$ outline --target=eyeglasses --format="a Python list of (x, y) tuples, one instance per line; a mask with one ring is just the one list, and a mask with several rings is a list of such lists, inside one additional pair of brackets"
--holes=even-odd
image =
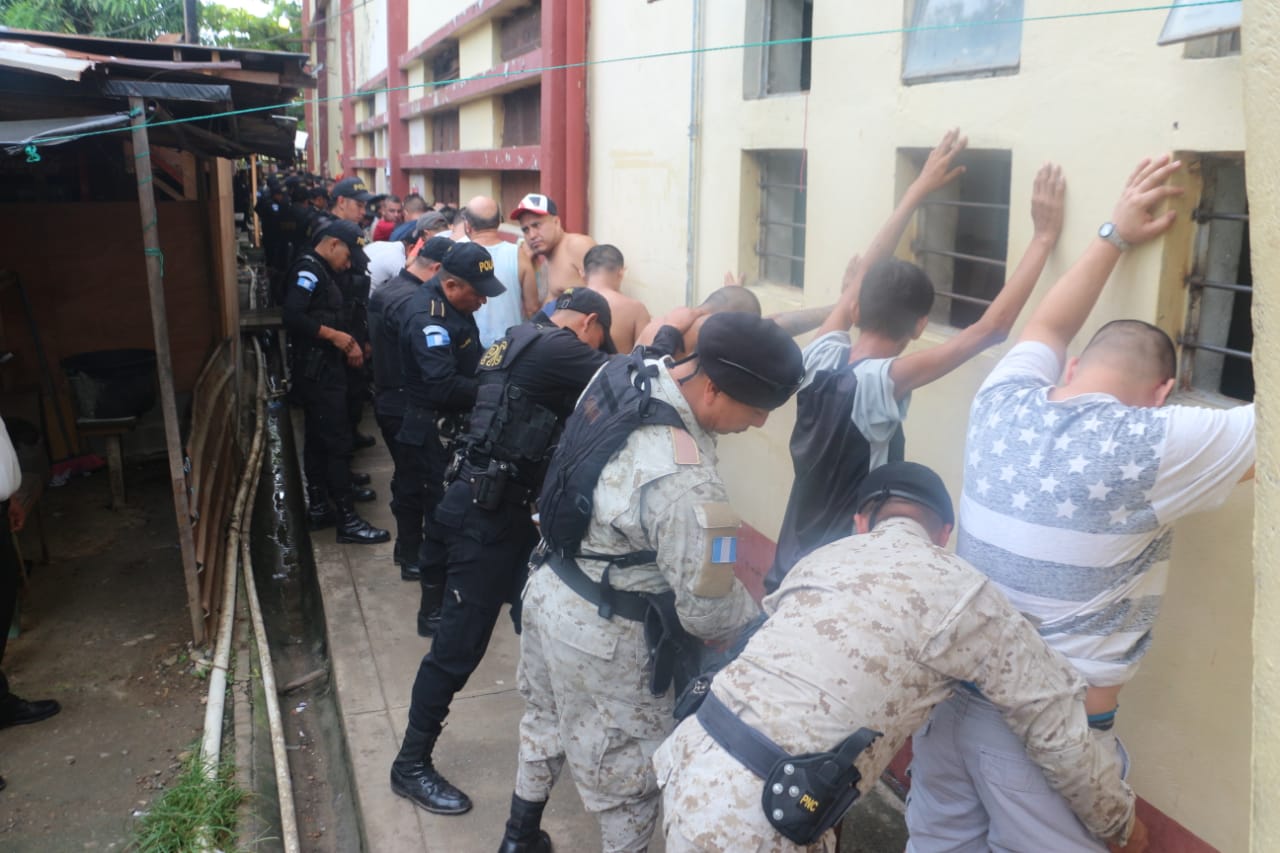
[(803, 376), (793, 383), (783, 383), (762, 375), (739, 363), (719, 356), (716, 360), (723, 364), (736, 369), (744, 373), (775, 391), (784, 391), (788, 397), (795, 393), (803, 382)]

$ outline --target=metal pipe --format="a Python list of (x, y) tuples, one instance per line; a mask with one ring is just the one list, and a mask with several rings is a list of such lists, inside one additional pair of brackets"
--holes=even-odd
[(1252, 353), (1231, 348), (1209, 344), (1199, 343), (1193, 340), (1184, 337), (1178, 341), (1183, 347), (1198, 349), (1245, 360), (1252, 362)]
[(1006, 267), (1006, 263), (1003, 261), (959, 252), (922, 247), (915, 249), (917, 254), (931, 254), (949, 257), (955, 259), (995, 266), (1002, 268)]
[(1186, 278), (1186, 283), (1193, 288), (1205, 288), (1225, 290), (1234, 292), (1252, 294), (1253, 290), (1253, 286), (1236, 283), (1213, 281), (1198, 275), (1193, 275)]
[[(237, 491), (228, 525), (224, 566), (225, 572), (221, 619), (213, 663), (210, 675), (201, 753), (207, 777), (215, 778), (220, 763), (223, 720), (225, 710), (227, 674), (229, 663), (235, 611), (237, 565), (241, 551), (241, 527), (251, 488), (257, 481), (261, 463), (265, 432), (265, 408), (266, 386), (265, 369), (259, 357), (257, 382), (258, 386), (258, 405), (254, 439)], [(209, 848), (209, 839), (206, 831), (202, 847)]]
[(700, 134), (699, 120), (701, 95), (700, 76), (702, 57), (699, 49), (702, 41), (702, 21), (703, 9), (701, 0), (693, 0), (691, 26), (689, 125), (686, 241), (686, 276), (685, 305), (693, 306), (696, 294), (695, 280), (696, 265), (697, 172)]
[(933, 199), (922, 202), (922, 206), (947, 206), (964, 208), (983, 209), (987, 209), (1008, 212), (1010, 205), (1006, 204), (944, 199)]
[(935, 295), (942, 298), (948, 298), (959, 301), (984, 306), (990, 306), (994, 300), (990, 300), (958, 293), (938, 290)]
[[(244, 588), (257, 645), (257, 658), (262, 676), (262, 693), (266, 700), (266, 717), (271, 733), (271, 758), (275, 766), (275, 784), (280, 803), (280, 827), (285, 853), (300, 853), (301, 845), (298, 839), (298, 816), (293, 801), (293, 781), (289, 773), (289, 754), (284, 742), (284, 722), (280, 714), (280, 697), (275, 684), (275, 667), (271, 661), (271, 649), (266, 638), (266, 626), (262, 620), (262, 606), (257, 597), (257, 586), (253, 581), (253, 560), (248, 550), (248, 535), (242, 535), (240, 543)], [(257, 338), (253, 338), (253, 350), (256, 354), (260, 380), (257, 404), (259, 415), (259, 431), (256, 436), (257, 452), (252, 464), (253, 479), (256, 483), (262, 467), (261, 437), (266, 433), (266, 361)], [(244, 519), (244, 526), (252, 525), (253, 498), (251, 495)]]

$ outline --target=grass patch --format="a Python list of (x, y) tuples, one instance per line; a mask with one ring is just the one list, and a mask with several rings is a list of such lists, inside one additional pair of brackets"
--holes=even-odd
[(152, 804), (135, 826), (134, 835), (128, 849), (140, 853), (183, 853), (199, 849), (203, 833), (207, 832), (211, 848), (219, 850), (235, 849), (237, 809), (247, 795), (233, 781), (234, 770), (230, 762), (223, 762), (213, 779), (206, 776), (198, 745), (196, 743), (177, 778)]

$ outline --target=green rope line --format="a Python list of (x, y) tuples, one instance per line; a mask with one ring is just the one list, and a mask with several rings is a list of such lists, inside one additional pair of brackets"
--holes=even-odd
[[(783, 45), (862, 38), (929, 31), (1059, 21), (1155, 12), (1169, 12), (1176, 4), (1166, 3), (1112, 9), (1039, 15), (1005, 20), (988, 19), (963, 22), (957, 24), (909, 26), (804, 37), (749, 42), (662, 51), (515, 70), (506, 70), (444, 80), (358, 91), (352, 93), (305, 99), (279, 104), (245, 108), (154, 122), (144, 122), (140, 127), (151, 128), (290, 108), (299, 105), (322, 103), (418, 89), (435, 88), (487, 79), (511, 77), (613, 64), (734, 51)], [(127, 128), (113, 128), (45, 138), (41, 142), (64, 142), (135, 129), (136, 125)], [(1239, 2), (1239, 0), (1197, 0), (1197, 2), (1179, 4), (1178, 8), (1208, 7)], [(135, 118), (138, 111), (131, 111), (130, 116)]]
[[(161, 279), (164, 277), (164, 269), (165, 265), (163, 252), (158, 248), (144, 248), (144, 255), (157, 258), (159, 262)], [(154, 220), (150, 225), (155, 225)]]

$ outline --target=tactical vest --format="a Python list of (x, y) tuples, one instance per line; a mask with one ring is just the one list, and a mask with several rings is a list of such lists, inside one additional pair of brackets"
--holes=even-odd
[(557, 416), (548, 408), (533, 401), (525, 390), (507, 380), (513, 366), (548, 334), (558, 331), (558, 327), (523, 323), (511, 328), (506, 336), (494, 343), (481, 358), (477, 375), (477, 395), (467, 434), (462, 440), (470, 464), (486, 467), (493, 460), (514, 465), (514, 479), (527, 487), (536, 488), (541, 467), (551, 447), (557, 427)]
[[(550, 463), (538, 501), (542, 537), (551, 552), (568, 557), (583, 556), (578, 552), (591, 520), (594, 491), (604, 467), (622, 447), (631, 433), (640, 426), (665, 425), (686, 429), (674, 406), (652, 397), (652, 383), (658, 375), (658, 366), (644, 363), (642, 352), (638, 351), (629, 357), (611, 359), (587, 388), (574, 411), (567, 420), (557, 450)], [(609, 555), (621, 567), (628, 557), (641, 562), (653, 561), (653, 552), (636, 555)]]
[[(858, 380), (850, 364), (838, 369), (819, 371), (812, 382), (797, 394), (796, 424), (789, 444), (795, 477), (780, 532), (775, 560), (766, 580), (766, 589), (772, 592), (795, 563), (817, 548), (852, 534), (857, 490), (869, 471), (872, 447), (850, 417)], [(904, 457), (905, 437), (900, 425), (889, 442), (889, 461), (901, 461)]]
[[(346, 316), (342, 292), (335, 278), (334, 274), (326, 264), (311, 252), (305, 252), (294, 264), (284, 282), (285, 287), (296, 287), (297, 273), (303, 270), (317, 276), (317, 284), (310, 301), (306, 314), (318, 321), (321, 325), (346, 331)], [(323, 342), (306, 340), (297, 343), (332, 350), (332, 346)]]

